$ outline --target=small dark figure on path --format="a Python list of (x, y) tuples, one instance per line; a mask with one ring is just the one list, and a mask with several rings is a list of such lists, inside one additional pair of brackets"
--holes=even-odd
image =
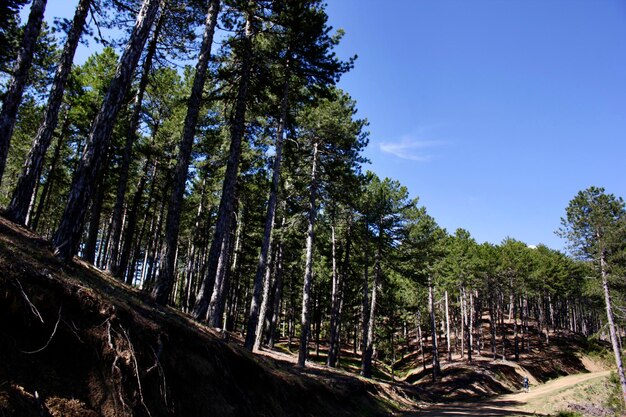
[(523, 388), (525, 392), (529, 392), (529, 380), (527, 376), (525, 376), (523, 382)]

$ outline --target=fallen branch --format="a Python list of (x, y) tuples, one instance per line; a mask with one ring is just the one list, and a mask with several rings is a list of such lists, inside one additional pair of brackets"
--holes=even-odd
[(31, 312), (42, 322), (40, 323), (45, 323), (41, 315), (38, 310), (30, 300), (27, 295), (21, 284), (21, 283), (16, 277), (15, 282), (16, 282), (21, 294), (22, 298), (26, 304), (30, 307)]

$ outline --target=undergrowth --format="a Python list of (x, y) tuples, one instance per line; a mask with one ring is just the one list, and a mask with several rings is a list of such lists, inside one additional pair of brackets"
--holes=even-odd
[(625, 404), (622, 399), (623, 398), (619, 378), (616, 372), (611, 372), (608, 381), (609, 390), (609, 394), (606, 406), (615, 412), (617, 417), (625, 414), (626, 410)]

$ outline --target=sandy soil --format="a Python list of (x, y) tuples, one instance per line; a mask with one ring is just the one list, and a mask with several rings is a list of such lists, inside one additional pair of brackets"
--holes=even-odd
[(524, 392), (499, 396), (493, 399), (479, 403), (469, 402), (435, 405), (424, 410), (419, 414), (413, 414), (425, 417), (444, 416), (452, 417), (471, 416), (525, 416), (542, 415), (537, 412), (540, 404), (547, 402), (553, 396), (558, 393), (571, 388), (580, 383), (594, 379), (608, 376), (611, 371), (601, 371), (588, 373), (571, 375), (553, 380), (545, 384), (537, 386), (532, 386), (529, 393)]

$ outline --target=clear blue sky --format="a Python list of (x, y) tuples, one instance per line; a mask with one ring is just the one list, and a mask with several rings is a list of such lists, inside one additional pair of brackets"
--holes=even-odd
[(536, 245), (542, 243), (560, 250), (565, 243), (554, 235), (568, 202), (578, 191), (595, 184), (618, 196), (626, 196), (626, 3), (621, 0), (487, 0), (457, 1), (396, 0), (385, 2), (370, 0), (329, 0), (327, 10), (332, 26), (347, 31), (337, 53), (344, 58), (358, 53), (356, 66), (339, 84), (357, 100), (360, 116), (370, 120), (371, 141), (366, 154), (373, 162), (369, 168), (379, 175), (399, 179), (449, 233), (462, 226), (479, 241), (498, 243), (508, 236)]
[[(412, 196), (417, 196), (440, 225), (452, 232), (462, 226), (479, 241), (498, 243), (508, 236), (533, 244), (543, 243), (559, 250), (565, 245), (554, 233), (568, 203), (578, 191), (593, 185), (600, 186), (619, 196), (626, 196), (626, 2), (619, 0), (395, 0), (385, 2), (370, 0), (327, 0), (331, 25), (347, 32), (337, 51), (341, 57), (359, 56), (355, 67), (339, 84), (357, 100), (360, 116), (370, 120), (371, 140), (365, 155), (373, 162), (368, 168), (383, 177), (395, 178), (408, 187)], [(76, 1), (49, 0), (46, 20), (59, 15), (72, 15)], [(84, 47), (77, 58), (80, 62), (88, 52)]]

